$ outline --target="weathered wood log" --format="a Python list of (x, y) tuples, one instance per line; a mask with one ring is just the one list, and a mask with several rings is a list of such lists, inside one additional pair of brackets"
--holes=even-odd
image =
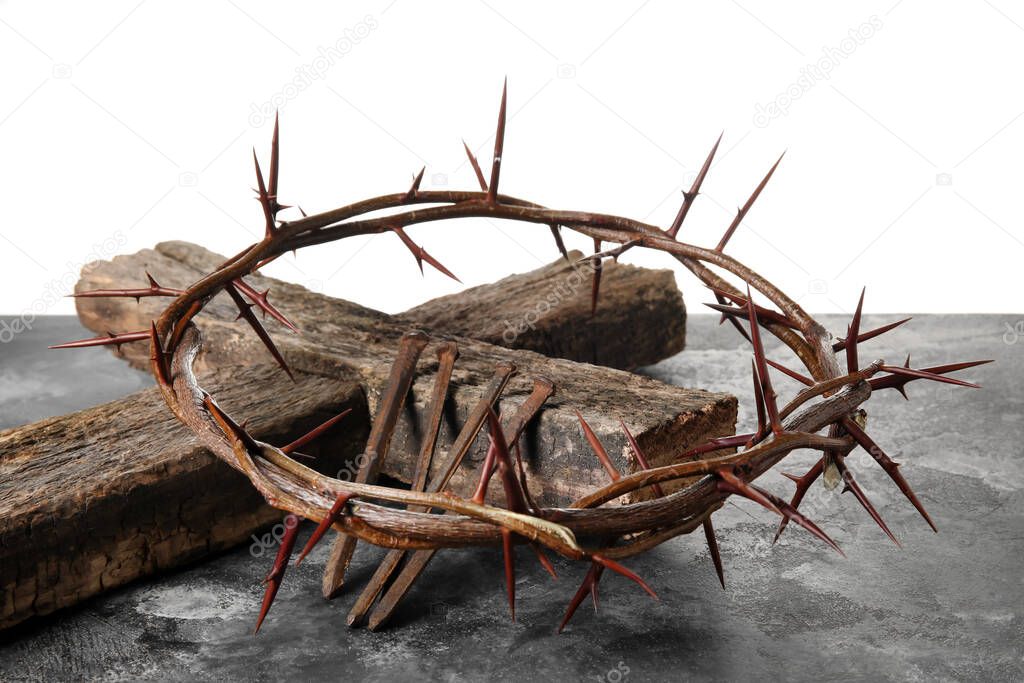
[[(583, 253), (571, 250), (568, 261), (561, 259), (538, 269), (432, 300), (394, 317), (392, 321), (406, 328), (416, 327), (430, 333), (471, 338), (508, 348), (531, 350), (548, 356), (628, 370), (657, 362), (684, 350), (686, 309), (672, 272), (610, 262), (603, 266), (599, 306), (591, 315), (590, 270), (586, 264), (576, 265)], [(155, 248), (88, 265), (75, 291), (122, 287), (137, 283), (144, 285), (147, 270), (164, 286), (186, 286), (217, 267), (225, 258), (189, 242), (173, 241), (158, 244)], [(78, 314), (84, 325), (100, 333), (146, 325), (162, 309), (160, 300), (147, 300), (79, 299)], [(287, 295), (290, 317), (293, 306), (314, 314), (325, 300), (337, 303), (331, 311), (383, 320), (386, 315), (348, 302), (317, 295), (297, 285), (264, 278), (247, 278), (261, 289), (271, 288), (271, 299), (280, 304)], [(148, 353), (143, 345), (123, 347), (125, 360), (148, 371)], [(234, 320), (233, 306), (225, 297), (215, 315)], [(271, 321), (271, 332), (285, 332), (284, 328)], [(261, 363), (266, 355), (254, 349), (254, 358)], [(242, 363), (252, 360), (235, 355), (233, 362)]]
[[(152, 390), (102, 407), (0, 433), (0, 629), (59, 608), (109, 588), (242, 542), (255, 530), (282, 517), (261, 502), (245, 479), (195, 445)], [(321, 463), (329, 471), (346, 473), (346, 463), (360, 451), (401, 333), (408, 329), (413, 317), (394, 318), (350, 303), (312, 294), (300, 287), (256, 277), (249, 280), (260, 289), (271, 287), (273, 300), (304, 332), (297, 337), (271, 321), (267, 324), (296, 373), (296, 384), (262, 360), (266, 351), (239, 325), (229, 302), (214, 301), (200, 322), (207, 336), (206, 352), (200, 360), (225, 407), (248, 424), (257, 438), (284, 444), (346, 405), (357, 409), (319, 449), (335, 456)], [(527, 433), (523, 445), (535, 496), (546, 503), (564, 503), (605, 480), (581, 436), (573, 409), (582, 410), (624, 471), (633, 468), (616, 421), (623, 418), (655, 464), (663, 463), (697, 441), (731, 432), (737, 410), (733, 397), (679, 388), (615, 370), (548, 358), (526, 350), (509, 351), (469, 339), (458, 339), (461, 351), (438, 448), (447, 448), (498, 360), (513, 359), (522, 373), (510, 385), (504, 401), (514, 405), (529, 391), (529, 377), (541, 374), (553, 379), (560, 392)], [(168, 243), (156, 249), (87, 268), (80, 288), (123, 286), (141, 279), (146, 268), (165, 286), (184, 286), (211, 269), (221, 257), (182, 243)], [(428, 348), (383, 473), (409, 481), (435, 355)], [(143, 329), (159, 307), (159, 301), (79, 300), (80, 315), (93, 329)], [(482, 439), (452, 486), (464, 489), (482, 455)], [(128, 345), (123, 350), (128, 359), (144, 363), (146, 350)], [(593, 349), (596, 341), (579, 332), (577, 349)], [(585, 331), (590, 309), (585, 317), (570, 316)]]
[[(194, 561), (250, 540), (273, 555), (271, 539), (249, 539), (253, 532), (285, 517), (281, 512), (266, 505), (247, 480), (195, 442), (193, 436), (172, 416), (155, 388), (104, 405), (0, 433), (0, 630), (33, 616), (44, 615), (131, 580)], [(295, 383), (278, 381), (280, 372), (273, 363), (215, 371), (204, 379), (218, 389), (218, 397), (230, 411), (256, 403), (275, 408), (253, 413), (248, 428), (260, 438), (275, 443), (288, 443), (346, 407), (352, 409), (342, 429), (329, 433), (309, 454), (322, 454), (313, 466), (332, 474), (358, 453), (369, 425), (365, 397), (355, 377), (326, 377), (297, 373)]]
[[(543, 375), (555, 383), (557, 393), (524, 437), (524, 454), (530, 466), (537, 501), (547, 504), (562, 504), (605, 481), (606, 474), (593, 457), (579, 430), (575, 409), (581, 411), (627, 471), (632, 466), (618, 420), (625, 421), (655, 467), (695, 443), (731, 431), (736, 417), (734, 397), (671, 386), (634, 374), (551, 358), (521, 348), (513, 352), (474, 339), (459, 338), (460, 355), (451, 390), (452, 407), (438, 439), (438, 449), (446, 449), (499, 361), (512, 360), (520, 370), (505, 391), (504, 401), (514, 406), (530, 393), (532, 376)], [(260, 291), (269, 290), (272, 302), (302, 331), (298, 336), (268, 317), (267, 326), (292, 369), (329, 376), (354, 372), (361, 377), (371, 412), (375, 413), (378, 399), (389, 375), (399, 337), (415, 323), (433, 333), (432, 321), (440, 318), (439, 308), (425, 308), (426, 320), (409, 315), (395, 317), (309, 291), (300, 286), (255, 275), (246, 280)], [(224, 257), (187, 242), (168, 242), (151, 249), (87, 267), (76, 290), (120, 287), (143, 280), (147, 271), (164, 287), (184, 287), (215, 269)], [(266, 360), (266, 350), (245, 325), (236, 322), (237, 308), (223, 293), (206, 307), (200, 321), (206, 338), (200, 369)], [(412, 474), (433, 366), (423, 362), (409, 406), (399, 423), (383, 474), (408, 482)], [(165, 303), (155, 299), (79, 299), (77, 308), (84, 325), (98, 332), (146, 329)], [(570, 303), (560, 327), (575, 327), (580, 342), (563, 348), (588, 353), (603, 344), (606, 333), (591, 338), (586, 332), (590, 318), (589, 279), (577, 296), (588, 302), (583, 309)], [(493, 307), (476, 307), (469, 297), (449, 301), (449, 307), (463, 311), (463, 329), (494, 329)], [(626, 274), (608, 278), (616, 291), (606, 292), (602, 277), (602, 301), (616, 301), (620, 311), (630, 274), (644, 271), (619, 264), (608, 266), (606, 275), (620, 271)], [(572, 270), (556, 267), (535, 272), (534, 280), (543, 293)], [(631, 331), (624, 326), (617, 333), (633, 339), (667, 323), (652, 316)], [(126, 345), (123, 352), (130, 361), (148, 367), (148, 352), (143, 345)], [(537, 296), (515, 286), (510, 297), (531, 311)], [(457, 490), (471, 485), (472, 465), (457, 472), (452, 485)], [(486, 299), (495, 300), (494, 292), (505, 290), (504, 281), (482, 288)], [(467, 456), (472, 464), (485, 456), (484, 439)], [(666, 309), (653, 306), (650, 311), (662, 316)], [(498, 308), (502, 320), (511, 306)]]
[(471, 338), (510, 348), (531, 350), (550, 356), (621, 369), (630, 369), (654, 363), (682, 351), (685, 344), (686, 308), (669, 270), (650, 270), (615, 262), (605, 263), (602, 272), (599, 305), (591, 316), (591, 270), (587, 262), (577, 263), (584, 255), (572, 250), (568, 261), (561, 259), (540, 269), (435, 299), (399, 315), (398, 319), (438, 332)]

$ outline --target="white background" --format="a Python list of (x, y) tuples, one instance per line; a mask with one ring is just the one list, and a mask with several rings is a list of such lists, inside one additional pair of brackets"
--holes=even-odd
[[(315, 211), (407, 188), (412, 174), (427, 164), (424, 188), (475, 188), (459, 142), (464, 137), (488, 165), (502, 78), (509, 78), (509, 119), (500, 189), (552, 207), (611, 212), (666, 226), (715, 138), (724, 129), (723, 148), (680, 238), (710, 246), (781, 151), (787, 157), (728, 248), (815, 312), (849, 312), (865, 283), (869, 312), (1020, 312), (1019, 266), (1024, 250), (1020, 195), (1024, 141), (1024, 8), (1004, 0), (961, 2), (776, 3), (732, 2), (527, 3), (521, 2), (296, 4), (144, 1), (117, 3), (0, 2), (0, 194), (4, 206), (0, 232), (0, 313), (72, 313), (66, 298), (84, 260), (184, 238), (229, 255), (258, 238), (263, 218), (253, 196), (252, 145), (266, 161), (272, 124), (258, 109), (279, 104), (282, 122), (282, 200)], [(460, 286), (429, 269), (423, 279), (395, 235), (380, 235), (307, 250), (273, 265), (268, 273), (393, 313)], [(410, 228), (410, 234), (470, 285), (535, 267), (556, 257), (547, 228), (479, 220)], [(709, 298), (686, 272), (676, 270), (692, 312)], [(631, 251), (625, 261), (673, 268), (669, 257)], [(304, 72), (308, 86), (298, 92), (286, 87)], [(570, 246), (589, 249), (586, 239), (569, 236)]]

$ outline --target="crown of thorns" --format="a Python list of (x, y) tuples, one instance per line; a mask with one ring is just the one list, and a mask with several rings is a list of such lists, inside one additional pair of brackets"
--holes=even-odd
[[(254, 149), (257, 195), (265, 220), (265, 236), (186, 289), (166, 288), (149, 275), (147, 287), (81, 292), (80, 297), (168, 297), (173, 299), (148, 329), (59, 344), (58, 349), (149, 341), (152, 372), (170, 409), (214, 454), (245, 474), (270, 505), (319, 523), (295, 562), (300, 563), (332, 526), (340, 533), (326, 571), (342, 577), (359, 539), (391, 549), (348, 616), (350, 625), (365, 621), (374, 629), (387, 619), (437, 548), (502, 545), (510, 610), (515, 619), (514, 547), (527, 544), (547, 571), (556, 574), (543, 549), (589, 566), (559, 626), (560, 632), (589, 592), (597, 604), (597, 585), (606, 568), (630, 579), (655, 598), (653, 589), (620, 561), (701, 527), (723, 588), (722, 566), (711, 518), (729, 496), (738, 495), (754, 501), (781, 517), (776, 540), (791, 520), (841, 554), (831, 537), (797, 510), (802, 499), (819, 477), (829, 489), (843, 483), (887, 536), (899, 544), (843, 460), (858, 446), (864, 448), (930, 525), (936, 527), (895, 463), (865, 430), (864, 404), (876, 390), (895, 389), (906, 397), (905, 385), (919, 379), (977, 388), (947, 374), (991, 361), (961, 362), (919, 369), (877, 361), (861, 366), (858, 345), (908, 321), (902, 320), (862, 332), (863, 291), (844, 337), (832, 335), (775, 285), (723, 251), (778, 166), (777, 160), (733, 218), (717, 245), (707, 249), (676, 238), (701, 188), (722, 138), (716, 141), (668, 229), (613, 215), (551, 209), (498, 192), (506, 121), (506, 92), (503, 88), (489, 180), (468, 145), (463, 144), (480, 191), (420, 191), (424, 168), (407, 191), (367, 199), (318, 214), (282, 221), (277, 214), (288, 207), (278, 202), (279, 130), (276, 119), (266, 183)], [(404, 335), (354, 482), (327, 477), (296, 460), (302, 448), (341, 421), (340, 414), (291, 444), (277, 446), (257, 441), (200, 386), (192, 367), (203, 341), (194, 319), (217, 293), (225, 291), (275, 360), (291, 378), (291, 370), (253, 309), (257, 308), (297, 333), (298, 329), (244, 278), (288, 251), (365, 234), (392, 232), (408, 247), (422, 272), (424, 263), (457, 280), (451, 272), (406, 233), (408, 227), (467, 216), (497, 218), (548, 226), (561, 255), (569, 259), (559, 231), (564, 227), (594, 239), (591, 304), (597, 306), (603, 261), (635, 248), (653, 249), (673, 257), (710, 289), (718, 303), (708, 304), (751, 343), (756, 432), (714, 439), (680, 454), (672, 464), (651, 468), (628, 429), (622, 426), (639, 468), (633, 474), (621, 475), (581, 414), (580, 428), (611, 481), (565, 508), (541, 507), (532, 499), (518, 446), (519, 437), (555, 389), (549, 381), (536, 377), (532, 394), (502, 422), (493, 409), (515, 367), (501, 362), (447, 453), (434, 463), (435, 476), (428, 481), (444, 403), (458, 351), (455, 341), (437, 340), (438, 366), (428, 409), (428, 426), (410, 491), (374, 483), (415, 373), (417, 359), (431, 340), (419, 331)], [(790, 503), (753, 482), (797, 448), (821, 451), (821, 458), (802, 476), (786, 474), (797, 486)], [(454, 494), (446, 487), (485, 424), (490, 440), (475, 492), (468, 499)], [(269, 575), (256, 627), (258, 631), (278, 591), (294, 549), (299, 525), (289, 526)], [(796, 371), (766, 358), (761, 339), (762, 327), (792, 350), (806, 372)], [(780, 406), (768, 366), (806, 385), (788, 402)], [(496, 474), (503, 488), (505, 508), (486, 502), (489, 484)], [(621, 496), (645, 488), (654, 496), (648, 500), (612, 506)], [(666, 495), (661, 483), (684, 483)], [(753, 291), (768, 301), (767, 307), (754, 302)]]

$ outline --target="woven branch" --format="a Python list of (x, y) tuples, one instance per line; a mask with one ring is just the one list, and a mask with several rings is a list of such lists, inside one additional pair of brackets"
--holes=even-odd
[[(775, 162), (712, 249), (681, 242), (676, 238), (719, 147), (715, 144), (669, 229), (613, 215), (551, 209), (498, 192), (506, 114), (506, 94), (503, 88), (489, 182), (466, 145), (480, 191), (420, 191), (421, 170), (408, 191), (376, 197), (296, 220), (280, 220), (278, 199), (279, 133), (276, 121), (266, 184), (256, 158), (258, 197), (264, 212), (265, 236), (183, 291), (164, 288), (150, 277), (148, 287), (82, 293), (78, 296), (171, 297), (171, 301), (150, 329), (67, 343), (64, 347), (150, 342), (152, 371), (171, 410), (214, 454), (245, 474), (270, 504), (319, 524), (297, 560), (301, 561), (330, 528), (340, 532), (325, 574), (325, 593), (338, 590), (358, 539), (391, 549), (348, 617), (351, 625), (367, 619), (371, 629), (385, 622), (432, 555), (440, 548), (502, 545), (511, 611), (514, 619), (514, 547), (528, 543), (546, 569), (554, 572), (542, 548), (590, 567), (559, 628), (564, 627), (588, 592), (596, 598), (597, 584), (606, 568), (626, 576), (653, 596), (650, 586), (618, 561), (650, 549), (678, 535), (703, 528), (719, 578), (725, 584), (711, 517), (732, 494), (749, 498), (782, 517), (776, 538), (793, 521), (839, 552), (833, 540), (797, 509), (808, 488), (821, 476), (829, 489), (843, 482), (886, 534), (895, 539), (859, 486), (844, 458), (859, 445), (867, 450), (931, 526), (935, 526), (896, 465), (866, 432), (865, 403), (875, 390), (898, 389), (917, 378), (975, 387), (945, 375), (989, 361), (949, 364), (920, 370), (877, 361), (860, 368), (858, 345), (906, 321), (864, 332), (860, 330), (863, 294), (844, 338), (836, 338), (775, 285), (723, 251), (779, 164)], [(672, 464), (650, 469), (642, 452), (626, 432), (640, 470), (625, 477), (618, 472), (581, 414), (580, 427), (609, 476), (609, 483), (566, 508), (540, 508), (531, 499), (518, 448), (518, 438), (555, 388), (537, 377), (534, 392), (511, 416), (498, 417), (493, 411), (515, 367), (502, 363), (447, 454), (433, 452), (458, 346), (414, 332), (404, 336), (355, 481), (322, 476), (296, 459), (299, 449), (339, 421), (334, 420), (284, 448), (257, 441), (199, 385), (192, 368), (203, 339), (193, 320), (216, 294), (225, 290), (280, 366), (291, 373), (253, 308), (295, 329), (267, 298), (245, 283), (244, 277), (289, 251), (366, 234), (392, 232), (408, 247), (422, 271), (424, 261), (447, 276), (456, 277), (406, 233), (410, 226), (468, 217), (499, 218), (548, 226), (562, 255), (561, 227), (592, 238), (596, 252), (590, 257), (593, 305), (600, 294), (600, 263), (637, 247), (663, 252), (678, 260), (712, 291), (718, 303), (713, 305), (753, 346), (753, 395), (759, 423), (756, 432), (717, 439), (686, 451)], [(376, 479), (422, 352), (437, 340), (438, 367), (422, 449), (411, 490), (378, 485)], [(798, 448), (821, 451), (821, 458), (804, 477), (789, 476), (798, 486), (790, 504), (752, 482)], [(472, 443), (485, 428), (491, 443), (473, 496), (466, 499), (446, 489)], [(270, 574), (256, 629), (266, 616), (283, 578), (296, 542), (297, 524), (285, 536)], [(793, 351), (807, 375), (765, 358), (761, 330), (772, 333)], [(808, 385), (786, 404), (779, 404), (768, 366)], [(505, 507), (486, 503), (490, 482), (496, 474), (502, 486)], [(650, 486), (651, 500), (613, 506), (624, 494)], [(666, 495), (661, 484), (678, 484)]]

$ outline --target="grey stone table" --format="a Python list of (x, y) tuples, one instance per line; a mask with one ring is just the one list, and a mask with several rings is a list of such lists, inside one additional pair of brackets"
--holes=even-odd
[[(770, 543), (777, 520), (745, 500), (729, 504), (715, 516), (726, 572), (727, 590), (719, 587), (701, 536), (679, 538), (628, 564), (651, 582), (662, 600), (653, 602), (626, 580), (606, 573), (599, 614), (585, 604), (562, 635), (553, 633), (584, 570), (562, 562), (555, 582), (522, 555), (518, 580), (518, 623), (509, 623), (499, 551), (446, 551), (439, 554), (396, 615), (392, 628), (379, 633), (348, 629), (344, 621), (353, 593), (327, 604), (320, 597), (320, 576), (329, 546), (323, 545), (298, 570), (291, 569), (260, 636), (251, 635), (271, 554), (246, 546), (206, 563), (119, 590), (0, 636), (0, 680), (127, 679), (196, 680), (318, 678), (353, 680), (636, 680), (1020, 680), (1024, 679), (1024, 461), (1023, 316), (925, 316), (868, 345), (865, 354), (900, 363), (908, 350), (919, 365), (991, 357), (998, 362), (965, 373), (986, 387), (978, 391), (918, 382), (909, 387), (909, 404), (893, 391), (872, 399), (871, 433), (898, 461), (941, 530), (935, 535), (864, 454), (850, 458), (869, 494), (904, 546), (898, 550), (850, 497), (815, 491), (803, 508), (845, 548), (845, 560), (799, 529), (789, 528), (777, 545)], [(0, 425), (8, 426), (107, 400), (146, 385), (149, 380), (101, 351), (54, 355), (44, 345), (84, 334), (72, 318), (52, 318), (0, 348)], [(741, 423), (750, 424), (748, 352), (728, 326), (719, 328), (712, 317), (692, 316), (687, 351), (644, 371), (668, 382), (732, 391), (741, 397)], [(352, 574), (356, 586), (368, 579), (380, 551), (361, 543)], [(762, 481), (787, 497), (793, 486), (774, 472)], [(801, 472), (812, 456), (794, 454), (784, 469)], [(833, 329), (845, 329), (846, 319), (826, 319)], [(782, 383), (781, 394), (791, 394), (795, 386)], [(891, 319), (868, 318), (869, 327)]]

